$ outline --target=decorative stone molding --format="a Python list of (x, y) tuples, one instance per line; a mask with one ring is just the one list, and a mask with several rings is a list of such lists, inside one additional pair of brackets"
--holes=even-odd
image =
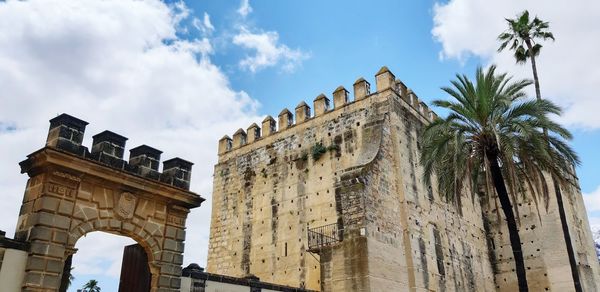
[(76, 253), (75, 245), (78, 239), (90, 232), (103, 231), (130, 237), (142, 246), (147, 255), (149, 268), (152, 272), (151, 291), (179, 291), (180, 275), (185, 234), (185, 221), (190, 209), (200, 206), (204, 199), (189, 190), (192, 163), (179, 158), (170, 159), (163, 163), (163, 173), (158, 172), (161, 151), (144, 145), (131, 149), (129, 163), (123, 160), (126, 138), (107, 130), (95, 136), (91, 153), (81, 143), (86, 122), (64, 114), (51, 120), (50, 133), (45, 147), (29, 155), (27, 159), (20, 163), (22, 172), (30, 176), (20, 211), (15, 239), (29, 244), (26, 273), (22, 285), (23, 291), (57, 291), (65, 272), (69, 270), (70, 256)]

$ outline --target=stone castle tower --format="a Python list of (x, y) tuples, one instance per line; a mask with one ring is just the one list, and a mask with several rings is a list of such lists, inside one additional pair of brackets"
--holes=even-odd
[[(313, 101), (314, 115), (308, 105), (302, 101), (295, 109), (295, 114), (284, 108), (277, 121), (268, 115), (260, 126), (253, 124), (245, 131), (241, 128), (230, 139), (227, 135), (219, 141), (219, 159), (215, 169), (209, 253), (207, 271), (240, 277), (252, 274), (265, 281), (323, 291), (516, 291), (517, 286), (508, 234), (495, 200), (485, 201), (466, 193), (456, 202), (446, 202), (435, 189), (425, 185), (419, 160), (421, 147), (419, 139), (424, 126), (437, 116), (422, 101), (384, 66), (376, 75), (376, 92), (371, 92), (369, 83), (361, 77), (353, 85), (354, 99), (350, 101), (348, 91), (340, 85), (333, 93), (333, 109), (326, 95), (321, 94)], [(542, 206), (539, 217), (535, 205), (526, 198), (517, 202), (520, 216), (520, 230), (530, 291), (573, 291), (574, 284), (554, 194), (550, 194), (547, 212)], [(600, 290), (600, 272), (578, 183), (574, 176), (572, 189), (562, 191), (565, 211), (581, 284), (585, 292)]]

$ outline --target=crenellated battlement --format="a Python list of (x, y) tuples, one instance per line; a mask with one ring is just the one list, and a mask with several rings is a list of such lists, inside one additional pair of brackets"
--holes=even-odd
[[(425, 128), (439, 118), (421, 98), (385, 66), (375, 74), (373, 86), (364, 78), (358, 78), (351, 87), (338, 86), (330, 93), (317, 95), (312, 104), (304, 101), (290, 105), (276, 116), (269, 117), (220, 140), (218, 162), (214, 167), (210, 242), (206, 271), (240, 277), (251, 274), (275, 283), (329, 292), (339, 291), (518, 291), (509, 237), (506, 232), (506, 221), (498, 211), (499, 204), (493, 196), (481, 200), (467, 188), (450, 201), (439, 191), (437, 182), (445, 177), (433, 176), (430, 184), (423, 177), (424, 167), (420, 162), (424, 147), (423, 135)], [(553, 236), (562, 226), (555, 197), (550, 195), (546, 207), (549, 212), (540, 213), (532, 196), (525, 195), (516, 200), (514, 206), (521, 216), (522, 252), (526, 259), (530, 290), (571, 291), (573, 286), (569, 273), (570, 265), (562, 236)], [(600, 270), (585, 217), (585, 210), (579, 188), (570, 187), (562, 190), (571, 214), (567, 221), (574, 238), (573, 245), (581, 259), (577, 267), (590, 291), (599, 291)]]
[(361, 77), (356, 80), (353, 85), (353, 100), (350, 100), (350, 95), (348, 90), (343, 86), (339, 86), (332, 92), (333, 104), (333, 108), (331, 108), (331, 100), (323, 93), (319, 94), (313, 101), (313, 105), (312, 112), (310, 106), (303, 100), (295, 107), (293, 112), (286, 108), (279, 113), (276, 120), (271, 116), (267, 116), (262, 122), (261, 128), (255, 122), (244, 131), (241, 127), (234, 134), (232, 139), (227, 134), (219, 140), (218, 154), (222, 155), (231, 151), (253, 143), (270, 136), (277, 135), (281, 135), (288, 129), (312, 120), (318, 119), (330, 113), (341, 111), (349, 105), (389, 90), (393, 93), (413, 109), (427, 121), (432, 121), (438, 117), (420, 98), (400, 80), (384, 65), (375, 75), (376, 88), (376, 92), (371, 92), (371, 87), (369, 82)]
[[(50, 127), (46, 143), (46, 147), (57, 149), (91, 160), (98, 162), (112, 168), (124, 171), (150, 179), (169, 184), (189, 191), (192, 163), (177, 157), (164, 161), (162, 174), (159, 170), (161, 151), (146, 145), (141, 145), (130, 150), (129, 161), (124, 160), (125, 145), (128, 138), (107, 130), (93, 136), (91, 151), (86, 147), (82, 145), (87, 122), (64, 113), (50, 120)], [(246, 144), (246, 133), (240, 129), (234, 136), (239, 145)], [(22, 170), (27, 168), (26, 161), (21, 163)]]

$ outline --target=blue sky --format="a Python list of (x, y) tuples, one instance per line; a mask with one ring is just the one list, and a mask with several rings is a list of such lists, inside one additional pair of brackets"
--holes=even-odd
[[(509, 0), (496, 3), (472, 0), (430, 1), (246, 1), (95, 1), (0, 1), (0, 117), (0, 187), (6, 195), (0, 207), (0, 229), (13, 233), (26, 177), (19, 174), (17, 162), (43, 145), (48, 125), (47, 120), (64, 111), (90, 122), (84, 143), (89, 146), (92, 134), (108, 129), (129, 137), (127, 149), (147, 143), (164, 151), (164, 159), (176, 156), (195, 162), (191, 188), (209, 200), (189, 215), (185, 263), (197, 262), (204, 266), (208, 244), (212, 166), (216, 161), (217, 139), (261, 120), (266, 115), (276, 115), (285, 107), (292, 109), (302, 100), (310, 104), (320, 92), (329, 95), (340, 84), (349, 89), (357, 78), (362, 77), (374, 84), (374, 75), (384, 64), (425, 102), (446, 97), (439, 88), (447, 85), (456, 73), (472, 75), (478, 65), (495, 64), (519, 78), (531, 78), (530, 65), (515, 65), (510, 53), (496, 54), (496, 36), (505, 28), (504, 17), (512, 17), (526, 8), (549, 22), (557, 38), (556, 42), (545, 43), (538, 63), (543, 95), (564, 107), (566, 113), (556, 118), (574, 132), (573, 144), (583, 163), (577, 170), (592, 224), (600, 226), (600, 182), (596, 166), (600, 164), (600, 117), (596, 86), (600, 77), (600, 65), (593, 57), (600, 49), (600, 35), (600, 29), (592, 20), (600, 18), (600, 2), (589, 0), (550, 3), (540, 0)], [(98, 278), (104, 291), (116, 291), (120, 251), (130, 240), (101, 233), (93, 233), (80, 241), (75, 259), (76, 288), (89, 278)]]
[[(214, 54), (213, 61), (227, 73), (234, 88), (246, 91), (251, 96), (261, 102), (260, 113), (275, 114), (285, 107), (293, 107), (301, 100), (310, 101), (320, 93), (330, 94), (338, 85), (345, 85), (348, 89), (358, 77), (363, 76), (369, 80), (381, 66), (386, 65), (393, 69), (395, 74), (422, 96), (440, 96), (439, 86), (445, 83), (459, 69), (471, 70), (477, 62), (467, 62), (464, 67), (457, 61), (440, 62), (438, 57), (441, 46), (431, 38), (433, 1), (417, 1), (406, 3), (395, 1), (382, 1), (376, 4), (366, 5), (360, 1), (345, 1), (343, 5), (335, 1), (252, 1), (253, 10), (244, 23), (258, 32), (275, 31), (279, 34), (279, 41), (291, 48), (301, 50), (310, 56), (292, 72), (284, 72), (276, 66), (253, 72), (238, 67), (239, 60), (249, 53), (238, 46), (227, 46)], [(194, 2), (189, 5), (196, 11), (207, 11), (216, 30), (223, 30), (227, 33), (236, 33), (237, 7), (240, 3), (224, 1), (215, 6)]]
[[(357, 78), (363, 76), (372, 82), (374, 73), (383, 65), (388, 66), (398, 78), (410, 87), (426, 102), (446, 97), (439, 88), (447, 85), (456, 73), (472, 75), (478, 65), (484, 66), (490, 64), (489, 58), (472, 54), (465, 58), (440, 58), (443, 45), (432, 36), (433, 22), (433, 7), (436, 1), (377, 1), (367, 6), (361, 1), (302, 1), (252, 1), (252, 11), (247, 17), (246, 24), (260, 32), (277, 31), (280, 43), (306, 52), (310, 56), (291, 72), (286, 72), (275, 66), (252, 72), (239, 67), (239, 61), (249, 52), (236, 46), (225, 46), (222, 51), (216, 51), (212, 60), (226, 72), (234, 89), (244, 91), (261, 103), (258, 113), (265, 115), (275, 115), (285, 107), (292, 109), (302, 100), (309, 102), (321, 92), (329, 95), (340, 84), (349, 89)], [(600, 144), (600, 129), (571, 124), (569, 128), (574, 134), (573, 145), (581, 156), (583, 163), (578, 169), (582, 191), (588, 194), (600, 185), (595, 169), (600, 162), (596, 149)], [(219, 1), (215, 3), (202, 3), (194, 1), (187, 4), (192, 10), (208, 12), (216, 31), (222, 30), (226, 33), (234, 33), (239, 19), (236, 11), (240, 4), (235, 1)], [(532, 69), (528, 63), (517, 67), (519, 74), (529, 75)], [(544, 67), (553, 65), (541, 62), (541, 75)], [(488, 39), (495, 40), (496, 34), (490, 34)], [(549, 47), (555, 44), (550, 42), (543, 44)], [(562, 42), (559, 36), (557, 42)]]

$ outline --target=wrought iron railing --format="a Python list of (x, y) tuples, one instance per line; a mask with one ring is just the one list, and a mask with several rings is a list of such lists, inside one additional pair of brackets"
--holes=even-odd
[(343, 229), (339, 228), (337, 223), (332, 223), (334, 224), (330, 224), (318, 227), (308, 229), (308, 244), (309, 250), (318, 250), (324, 247), (332, 245), (342, 241), (343, 239)]

